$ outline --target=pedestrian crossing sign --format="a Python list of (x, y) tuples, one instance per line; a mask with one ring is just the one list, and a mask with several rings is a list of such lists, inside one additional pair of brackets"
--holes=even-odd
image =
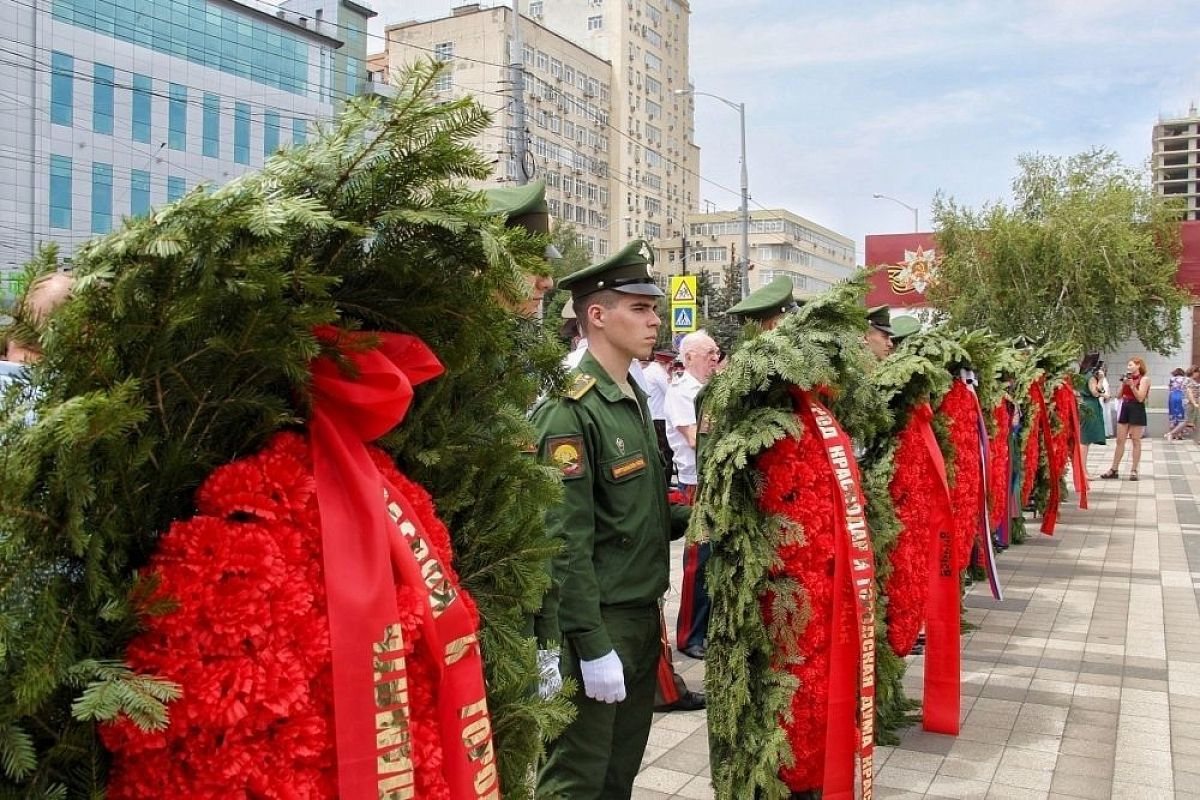
[(670, 277), (671, 305), (683, 304), (693, 304), (697, 302), (697, 275), (678, 275)]
[(697, 321), (696, 312), (697, 309), (695, 304), (688, 305), (673, 305), (672, 310), (671, 324), (672, 332), (692, 332), (696, 330)]

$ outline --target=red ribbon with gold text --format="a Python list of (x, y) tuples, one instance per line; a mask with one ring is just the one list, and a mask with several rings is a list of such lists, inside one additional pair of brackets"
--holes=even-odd
[(874, 560), (857, 466), (851, 441), (830, 412), (810, 393), (793, 386), (792, 391), (799, 415), (812, 419), (820, 435), (834, 484), (832, 489), (841, 502), (833, 504), (844, 536), (837, 536), (834, 561), (833, 622), (830, 633), (830, 666), (823, 789), (822, 796), (828, 800), (848, 800), (854, 796), (854, 754), (859, 756), (862, 797), (867, 800), (873, 797), (873, 764), (875, 708), (875, 595)]
[(1059, 393), (1064, 393), (1062, 406), (1067, 409), (1069, 419), (1063, 421), (1067, 427), (1068, 439), (1068, 446), (1070, 450), (1074, 486), (1079, 498), (1079, 508), (1084, 510), (1088, 509), (1088, 494), (1089, 488), (1087, 475), (1081, 447), (1081, 422), (1078, 404), (1074, 391), (1065, 380), (1055, 391)]
[(926, 655), (923, 691), (923, 730), (956, 735), (959, 731), (961, 682), (960, 665), (960, 636), (959, 581), (954, 567), (953, 536), (951, 530), (951, 498), (943, 454), (931, 424), (934, 413), (927, 401), (915, 407), (909, 422), (918, 432), (932, 462), (937, 479), (936, 496), (929, 498), (939, 519), (936, 525), (936, 539), (930, 549), (929, 584), (926, 613)]
[(422, 634), (437, 672), (438, 723), (444, 752), (443, 770), (453, 798), (499, 798), (498, 786), (475, 622), (442, 569), (408, 500), (386, 483), (372, 461), (366, 443), (386, 434), (402, 420), (413, 398), (413, 386), (443, 373), (443, 367), (425, 344), (415, 337), (392, 334), (353, 334), (324, 325), (314, 331), (321, 341), (336, 348), (354, 372), (349, 375), (331, 356), (312, 361), (313, 410), (309, 431), (321, 527), (332, 653), (339, 796), (342, 800), (398, 800), (416, 797), (409, 734), (408, 689), (402, 628), (396, 601), (397, 586), (409, 586), (424, 596)]

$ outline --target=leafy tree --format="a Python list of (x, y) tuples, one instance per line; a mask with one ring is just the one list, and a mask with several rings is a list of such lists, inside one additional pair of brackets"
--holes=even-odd
[(1043, 341), (1068, 342), (1086, 351), (1111, 350), (1134, 335), (1150, 350), (1166, 354), (1179, 346), (1179, 322), (1185, 295), (1175, 283), (1180, 247), (1177, 206), (1154, 195), (1143, 172), (1126, 167), (1112, 151), (1096, 149), (1065, 159), (1039, 155), (1020, 156), (1011, 205), (995, 202), (976, 210), (960, 206), (951, 198), (937, 197), (934, 206), (940, 262), (936, 280), (927, 293), (931, 302), (961, 328), (985, 328), (1002, 337), (1028, 336)]

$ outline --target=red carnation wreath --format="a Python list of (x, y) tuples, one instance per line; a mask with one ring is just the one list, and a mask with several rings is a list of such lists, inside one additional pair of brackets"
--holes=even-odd
[[(101, 729), (102, 740), (115, 756), (108, 793), (112, 800), (177, 797), (193, 800), (243, 798), (302, 800), (337, 797), (331, 657), (320, 524), (308, 441), (297, 433), (280, 433), (259, 453), (217, 469), (198, 491), (199, 515), (170, 527), (148, 569), (158, 582), (153, 599), (172, 603), (170, 612), (148, 617), (145, 631), (131, 643), (126, 658), (135, 669), (174, 681), (183, 688), (182, 698), (170, 706), (170, 724), (164, 732), (143, 732), (125, 718)], [(425, 597), (407, 586), (395, 590), (408, 670), (411, 752), (417, 797), (450, 800), (450, 791), (442, 773), (443, 747), (437, 725), (434, 663), (422, 640), (421, 607)], [(458, 588), (448, 531), (436, 516), (430, 495), (399, 473), (384, 452), (370, 447), (371, 458), (381, 475), (409, 501), (450, 581)], [(459, 587), (460, 596), (477, 627), (479, 617), (472, 599)]]
[(1042, 446), (1042, 439), (1045, 433), (1042, 429), (1046, 412), (1046, 404), (1043, 389), (1044, 378), (1040, 378), (1029, 387), (1030, 396), (1029, 411), (1026, 422), (1030, 427), (1024, 453), (1024, 467), (1021, 501), (1022, 508), (1029, 504), (1037, 477), (1040, 453)]
[[(777, 554), (780, 565), (775, 575), (785, 575), (803, 587), (809, 613), (804, 631), (787, 631), (792, 640), (786, 648), (798, 655), (786, 668), (800, 683), (791, 701), (790, 716), (782, 721), (793, 755), (793, 766), (781, 769), (781, 777), (794, 792), (821, 788), (825, 755), (831, 621), (833, 615), (835, 538), (837, 534), (834, 503), (819, 432), (811, 418), (802, 418), (803, 432), (799, 439), (788, 437), (777, 442), (758, 459), (757, 467), (765, 479), (759, 502), (764, 511), (784, 517), (802, 526), (802, 540), (783, 543)], [(769, 619), (769, 601), (763, 601), (764, 615)]]
[(969, 388), (962, 380), (955, 380), (952, 387), (943, 400), (937, 412), (946, 422), (954, 449), (954, 480), (950, 488), (953, 513), (953, 531), (955, 546), (955, 566), (960, 571), (967, 568), (979, 530), (984, 499), (982, 481), (982, 468), (978, 426), (978, 405)]
[(1009, 501), (1010, 463), (1009, 434), (1011, 418), (1007, 403), (1002, 399), (993, 410), (993, 416), (996, 433), (989, 440), (989, 465), (990, 528), (993, 533), (999, 529), (1007, 514)]
[(903, 658), (911, 652), (925, 618), (929, 589), (930, 549), (935, 546), (939, 519), (938, 504), (932, 499), (946, 491), (938, 486), (941, 480), (914, 418), (900, 433), (894, 459), (896, 467), (889, 489), (901, 529), (895, 545), (889, 556), (892, 571), (886, 582), (888, 640), (896, 654)]
[(1053, 534), (1056, 526), (1058, 512), (1061, 501), (1061, 481), (1065, 473), (1066, 465), (1073, 453), (1078, 435), (1077, 422), (1077, 401), (1074, 392), (1068, 383), (1064, 381), (1051, 393), (1051, 401), (1055, 413), (1054, 420), (1057, 424), (1052, 424), (1049, 439), (1049, 471), (1050, 487), (1048, 504), (1040, 530), (1048, 534)]

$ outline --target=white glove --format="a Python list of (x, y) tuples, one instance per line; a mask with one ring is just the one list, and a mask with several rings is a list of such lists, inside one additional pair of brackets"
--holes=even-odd
[(538, 694), (541, 699), (549, 699), (561, 691), (562, 687), (562, 679), (559, 667), (560, 654), (558, 650), (537, 650), (537, 660), (539, 671), (539, 679)]
[(622, 664), (615, 650), (611, 650), (599, 659), (581, 661), (580, 666), (586, 695), (595, 700), (609, 704), (623, 701), (626, 696)]

